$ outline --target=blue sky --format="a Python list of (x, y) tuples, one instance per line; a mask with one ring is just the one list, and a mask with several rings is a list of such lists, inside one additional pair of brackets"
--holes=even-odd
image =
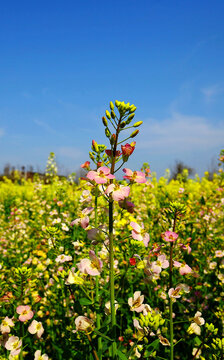
[(41, 170), (45, 169), (48, 153), (55, 152), (61, 172), (68, 173), (79, 169), (79, 165), (87, 159), (92, 139), (104, 144), (104, 128), (101, 122), (101, 118), (110, 101), (116, 99), (127, 102), (133, 103), (137, 106), (136, 121), (144, 120), (139, 135), (136, 139), (136, 147), (128, 166), (137, 171), (145, 161), (151, 165), (151, 169), (161, 176), (167, 167), (172, 167), (176, 160), (181, 160), (190, 166), (195, 168), (200, 175), (217, 159), (219, 151), (224, 147), (224, 108), (223, 104), (224, 88), (224, 25), (223, 20), (224, 4), (222, 0), (200, 0), (196, 1), (172, 0), (111, 0), (23, 1), (10, 0), (2, 3), (0, 17), (0, 41), (1, 45), (0, 70), (0, 169), (8, 162), (15, 166), (30, 165)]

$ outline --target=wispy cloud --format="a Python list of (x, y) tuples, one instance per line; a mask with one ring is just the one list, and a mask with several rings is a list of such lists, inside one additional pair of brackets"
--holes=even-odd
[(60, 155), (69, 158), (73, 160), (77, 160), (81, 158), (81, 157), (85, 155), (83, 151), (75, 147), (71, 147), (63, 146), (64, 147), (60, 147), (57, 152)]
[(205, 101), (210, 102), (214, 101), (216, 97), (219, 93), (223, 91), (223, 89), (217, 84), (215, 84), (210, 86), (202, 88), (201, 91), (204, 96)]
[(35, 119), (33, 120), (35, 124), (42, 128), (46, 131), (50, 133), (55, 133), (55, 131), (50, 125), (45, 122), (42, 121), (38, 119)]
[(187, 152), (191, 152), (199, 150), (211, 150), (218, 147), (223, 147), (224, 131), (224, 122), (215, 124), (203, 117), (191, 115), (185, 115), (174, 111), (169, 118), (161, 120), (151, 118), (144, 121), (144, 131), (140, 136), (138, 148), (145, 149), (154, 149), (158, 153), (162, 153), (177, 154)]

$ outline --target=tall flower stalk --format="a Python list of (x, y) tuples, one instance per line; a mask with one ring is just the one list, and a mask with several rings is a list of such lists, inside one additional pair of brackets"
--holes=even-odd
[[(105, 134), (110, 143), (110, 149), (106, 149), (105, 145), (98, 145), (94, 139), (92, 142), (92, 150), (89, 154), (91, 159), (97, 166), (97, 171), (89, 171), (87, 177), (92, 183), (93, 185), (102, 184), (105, 186), (109, 185), (105, 191), (105, 196), (109, 204), (109, 230), (108, 234), (109, 240), (109, 272), (110, 294), (111, 330), (111, 335), (113, 340), (112, 345), (112, 359), (116, 359), (116, 321), (115, 298), (114, 271), (114, 217), (114, 200), (120, 201), (117, 199), (119, 198), (123, 200), (127, 195), (125, 194), (119, 195), (119, 185), (118, 190), (114, 191), (116, 184), (114, 184), (115, 173), (122, 167), (134, 150), (135, 146), (135, 142), (121, 146), (121, 151), (117, 149), (119, 145), (130, 139), (135, 137), (139, 131), (137, 128), (142, 124), (142, 120), (128, 127), (134, 117), (136, 108), (134, 105), (127, 104), (116, 100), (114, 106), (113, 102), (110, 102), (110, 111), (106, 110), (105, 115), (102, 119), (105, 130)], [(134, 128), (134, 130), (130, 135), (119, 142), (119, 136), (123, 130)], [(96, 293), (95, 297), (98, 310), (99, 302), (99, 281), (97, 276), (96, 281)], [(95, 197), (95, 227), (97, 227), (97, 194)], [(100, 327), (100, 316), (97, 310), (96, 320), (98, 330)], [(102, 347), (101, 338), (98, 341), (98, 352), (101, 354)], [(116, 169), (116, 163), (120, 161), (123, 163)], [(119, 115), (117, 116), (115, 112), (115, 107), (116, 105)], [(113, 129), (114, 133), (111, 133), (111, 129)], [(96, 255), (98, 250), (96, 247)]]

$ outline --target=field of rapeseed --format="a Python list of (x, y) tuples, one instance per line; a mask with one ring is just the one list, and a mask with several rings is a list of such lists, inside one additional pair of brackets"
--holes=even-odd
[[(224, 152), (220, 153), (220, 169), (211, 182), (206, 173), (203, 178), (188, 179), (186, 172), (181, 173), (176, 181), (163, 177), (158, 180), (151, 174), (146, 163), (140, 171), (134, 171), (124, 165), (135, 150), (135, 137), (142, 122), (131, 124), (136, 108), (132, 105), (116, 102), (117, 116), (113, 102), (103, 118), (103, 123), (110, 146), (100, 145), (93, 141), (90, 156), (92, 166), (89, 161), (82, 165), (87, 175), (77, 184), (71, 179), (60, 180), (54, 171), (53, 161), (49, 168), (48, 183), (44, 184), (37, 177), (34, 182), (24, 180), (19, 184), (6, 179), (0, 183), (0, 279), (1, 283), (0, 296), (0, 359), (68, 360), (77, 359), (182, 359), (223, 359), (223, 314), (224, 252), (223, 248), (224, 232), (224, 174), (223, 170)], [(126, 129), (132, 128), (131, 135), (123, 140), (118, 139)], [(116, 170), (123, 169), (124, 180), (116, 180)], [(115, 132), (110, 130), (108, 122)], [(126, 143), (129, 138), (132, 142)]]

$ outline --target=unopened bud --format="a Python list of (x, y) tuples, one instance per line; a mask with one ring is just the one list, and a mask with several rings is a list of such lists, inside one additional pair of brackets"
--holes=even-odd
[(116, 116), (114, 111), (112, 109), (111, 114), (112, 119), (115, 119)]
[(108, 122), (105, 116), (102, 117), (102, 121), (105, 127), (106, 126), (108, 125)]
[(111, 115), (109, 111), (107, 110), (104, 112), (106, 113), (106, 117), (109, 119), (111, 119)]
[(133, 126), (135, 127), (139, 127), (143, 122), (144, 121), (140, 121), (136, 122)]
[(138, 128), (137, 130), (136, 130), (129, 136), (132, 138), (134, 138), (139, 132)]
[(136, 109), (138, 108), (133, 105), (131, 105), (129, 109), (129, 112), (132, 113), (136, 111)]
[(96, 141), (94, 140), (92, 140), (92, 150), (98, 153), (99, 151), (98, 145)]
[(126, 124), (126, 122), (125, 121), (121, 122), (120, 127), (120, 128), (124, 128)]
[(115, 143), (116, 139), (116, 135), (114, 134), (112, 134), (110, 141), (111, 145), (113, 145)]
[(111, 134), (109, 129), (107, 128), (105, 128), (105, 133), (106, 137), (110, 138)]
[(89, 157), (92, 158), (90, 159), (94, 161), (95, 159), (95, 158), (92, 152), (89, 152)]
[(110, 109), (113, 110), (114, 110), (114, 105), (112, 101), (110, 103)]

